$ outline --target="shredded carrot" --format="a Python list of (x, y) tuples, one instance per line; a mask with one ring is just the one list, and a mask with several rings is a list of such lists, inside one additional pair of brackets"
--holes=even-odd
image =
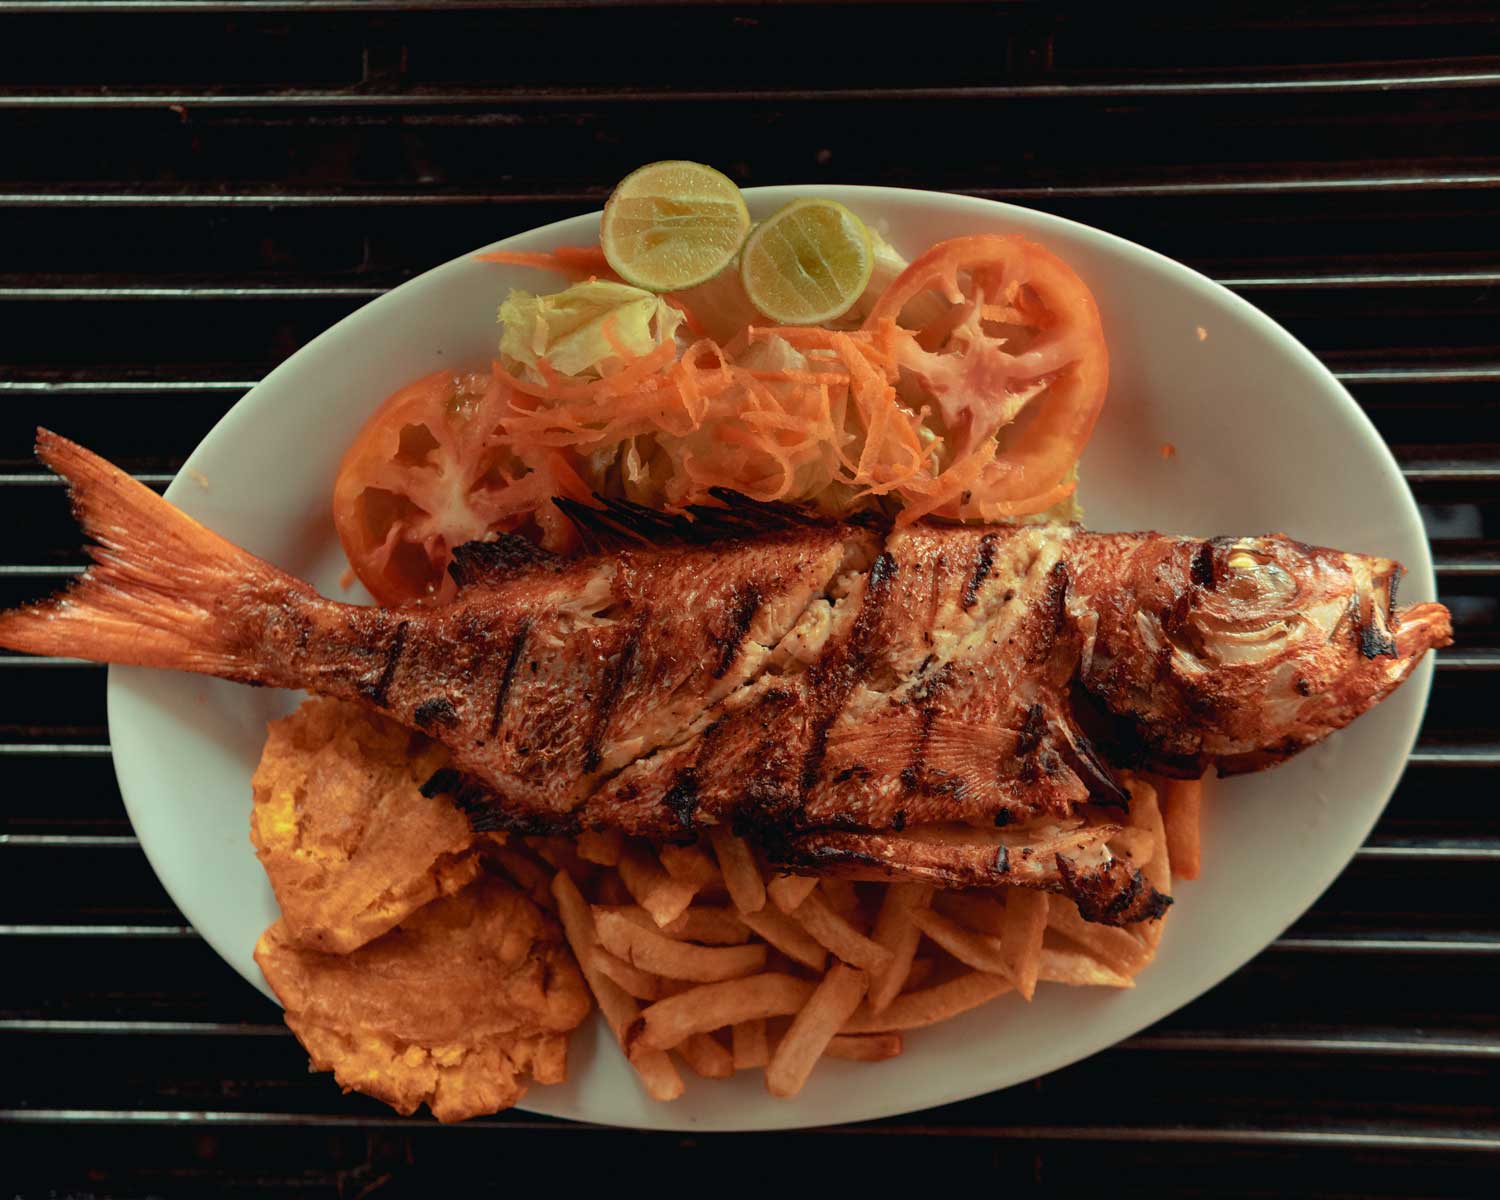
[[(593, 377), (565, 376), (544, 358), (522, 375), (494, 363), (495, 439), (520, 466), (517, 479), (505, 479), (494, 502), (512, 526), (531, 518), (550, 548), (566, 549), (574, 537), (548, 501), (556, 494), (587, 502), (594, 493), (621, 495), (671, 509), (705, 501), (711, 487), (724, 486), (761, 500), (820, 499), (834, 484), (849, 489), (850, 501), (888, 496), (901, 502), (900, 525), (925, 517), (1002, 519), (1042, 511), (1072, 494), (1071, 478), (1046, 486), (1036, 495), (1016, 498), (1017, 466), (1007, 459), (998, 433), (971, 445), (968, 432), (936, 425), (922, 399), (904, 400), (912, 364), (939, 353), (965, 327), (979, 337), (981, 321), (1040, 325), (1047, 315), (1031, 292), (1000, 275), (972, 274), (961, 290), (956, 270), (939, 270), (929, 283), (952, 304), (920, 330), (903, 328), (894, 316), (880, 316), (854, 332), (814, 327), (749, 327), (725, 345), (708, 339), (693, 311), (673, 295), (662, 298), (680, 311), (694, 340), (679, 354), (671, 341), (642, 354), (631, 354), (612, 318), (601, 329), (614, 354)], [(477, 256), (486, 261), (553, 270), (572, 277), (614, 277), (599, 247), (562, 247), (550, 253), (496, 252)], [(753, 346), (780, 341), (790, 362), (780, 369), (740, 360)]]

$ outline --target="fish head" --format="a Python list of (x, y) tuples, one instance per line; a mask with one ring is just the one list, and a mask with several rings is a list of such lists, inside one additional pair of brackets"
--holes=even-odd
[(1135, 583), (1139, 600), (1128, 620), (1115, 621), (1116, 644), (1103, 649), (1126, 688), (1115, 687), (1109, 706), (1119, 715), (1132, 716), (1140, 758), (1170, 773), (1195, 775), (1213, 764), (1225, 775), (1273, 765), (1342, 728), (1381, 700), (1409, 676), (1425, 652), (1452, 642), (1448, 610), (1434, 602), (1397, 609), (1396, 594), (1403, 568), (1392, 559), (1310, 546), (1279, 534), (1198, 542), (1173, 539), (1157, 553), (1148, 553)]

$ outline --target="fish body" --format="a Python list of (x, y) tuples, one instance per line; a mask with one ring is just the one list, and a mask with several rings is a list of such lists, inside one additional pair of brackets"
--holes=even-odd
[(793, 869), (923, 879), (946, 886), (1012, 882), (1069, 891), (1096, 920), (1140, 920), (1163, 903), (1105, 845), (1114, 827), (1090, 814), (1129, 802), (1114, 769), (1145, 768), (1186, 775), (1267, 767), (1342, 727), (1399, 685), (1426, 650), (1452, 640), (1446, 609), (1431, 603), (1396, 611), (1394, 561), (1305, 546), (1285, 537), (1189, 539), (1151, 533), (1092, 534), (1070, 526), (968, 527), (919, 523), (895, 531), (827, 521), (726, 496), (726, 507), (673, 518), (617, 502), (606, 512), (569, 507), (596, 552), (563, 561), (507, 535), (456, 554), (457, 599), (445, 607), (374, 608), (337, 603), (213, 534), (119, 471), (64, 439), (40, 433), (39, 454), (69, 480), (96, 562), (69, 594), (0, 617), (0, 646), (198, 672), (358, 701), (444, 743), (453, 765), (428, 782), (468, 810), (475, 827), (549, 834), (618, 827), (629, 834), (683, 840), (723, 823), (751, 836), (771, 860)]

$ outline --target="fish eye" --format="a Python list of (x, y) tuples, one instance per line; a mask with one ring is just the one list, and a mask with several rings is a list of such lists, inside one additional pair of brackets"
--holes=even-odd
[(1269, 557), (1245, 548), (1234, 548), (1224, 562), (1230, 573), (1223, 589), (1234, 599), (1272, 604), (1290, 599), (1296, 591), (1295, 580)]

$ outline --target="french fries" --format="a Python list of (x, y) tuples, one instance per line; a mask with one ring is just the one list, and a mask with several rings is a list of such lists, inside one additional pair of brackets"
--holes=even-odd
[[(766, 1084), (771, 1094), (783, 1098), (793, 1096), (800, 1092), (818, 1059), (858, 1006), (868, 987), (869, 974), (839, 961), (833, 965), (806, 1004), (797, 1014), (790, 1028), (778, 1044), (766, 1069)], [(814, 899), (810, 895), (801, 908)]]
[(696, 845), (686, 846), (669, 845), (661, 846), (658, 855), (662, 866), (671, 878), (695, 885), (695, 893), (711, 886), (719, 880), (719, 872), (712, 858), (703, 850)]
[(820, 973), (827, 962), (827, 951), (800, 924), (783, 914), (772, 904), (755, 913), (741, 912), (740, 919), (755, 933), (773, 947), (794, 961)]
[(735, 1071), (765, 1067), (769, 1061), (770, 1053), (765, 1018), (753, 1018), (745, 1021), (738, 1022), (731, 1026), (731, 1049)]
[(816, 877), (784, 875), (774, 879), (767, 886), (767, 894), (780, 911), (789, 914), (798, 908), (803, 901), (818, 886)]
[(628, 842), (623, 848), (618, 865), (619, 877), (632, 898), (662, 927), (684, 914), (701, 886), (682, 879), (675, 879), (660, 867), (654, 855), (638, 843)]
[(709, 1079), (722, 1079), (731, 1077), (735, 1070), (732, 1053), (708, 1033), (699, 1033), (691, 1036), (675, 1048), (685, 1063), (699, 1076)]
[(617, 829), (600, 832), (586, 831), (579, 835), (577, 845), (579, 857), (595, 864), (612, 867), (618, 865), (623, 848), (624, 835)]
[(1200, 824), (1203, 789), (1203, 780), (1164, 780), (1160, 793), (1160, 801), (1165, 830), (1165, 838), (1174, 875), (1189, 880), (1198, 879), (1201, 866)]
[(664, 1051), (644, 1047), (632, 1051), (626, 1043), (626, 1035), (638, 1019), (640, 1008), (612, 979), (599, 970), (594, 951), (598, 945), (591, 909), (567, 872), (558, 872), (551, 882), (551, 890), (568, 941), (605, 1020), (653, 1099), (668, 1101), (679, 1098), (685, 1089), (680, 1076)]
[[(1126, 989), (1154, 954), (1162, 922), (1126, 928), (1089, 923), (1069, 898), (1017, 887), (940, 891), (919, 883), (855, 884), (846, 880), (766, 874), (753, 849), (722, 825), (695, 844), (658, 846), (608, 833), (582, 833), (573, 844), (539, 838), (497, 847), (496, 856), (521, 885), (554, 905), (607, 1024), (652, 1098), (673, 1099), (685, 1090), (673, 1056), (701, 1078), (722, 1079), (744, 1070), (764, 1070), (767, 1089), (778, 1098), (799, 1094), (820, 1058), (878, 1063), (903, 1053), (905, 1032), (935, 1025), (1015, 992), (1030, 1002), (1039, 982)], [(1164, 784), (1162, 801), (1150, 783), (1132, 778), (1129, 824), (1086, 824), (1082, 819), (1045, 831), (977, 829), (972, 836), (999, 845), (1025, 837), (1035, 854), (1064, 853), (1109, 836), (1110, 851), (1129, 859), (1158, 890), (1169, 891), (1174, 861), (1180, 871), (1197, 868), (1197, 788)], [(928, 827), (934, 840), (961, 840), (971, 831), (957, 826)]]
[(741, 912), (758, 913), (766, 904), (766, 888), (753, 854), (748, 844), (725, 826), (716, 826), (710, 831), (709, 838), (728, 892), (735, 907)]
[(882, 970), (890, 965), (894, 955), (891, 951), (867, 937), (832, 909), (817, 891), (810, 891), (793, 912), (792, 917), (816, 941), (845, 963), (869, 970)]
[(642, 1011), (628, 1036), (630, 1046), (662, 1050), (674, 1048), (693, 1034), (711, 1031), (747, 1021), (795, 1014), (807, 1003), (816, 988), (811, 982), (781, 973), (765, 973), (736, 980), (692, 988), (659, 1001)]
[(977, 970), (997, 975), (1007, 975), (1007, 963), (1000, 938), (971, 930), (959, 922), (936, 911), (929, 909), (913, 912), (912, 919), (925, 935), (959, 961)]
[(596, 965), (600, 972), (609, 977), (629, 995), (638, 1000), (653, 1001), (660, 997), (662, 980), (657, 976), (642, 970), (610, 953), (601, 946), (596, 947), (594, 953)]
[(1025, 1001), (1031, 1002), (1039, 975), (1041, 950), (1049, 909), (1049, 899), (1046, 894), (1022, 889), (1012, 889), (1007, 896), (1001, 942), (1006, 977), (1012, 982)]
[(839, 1031), (845, 1034), (868, 1034), (914, 1029), (938, 1023), (986, 1003), (1012, 990), (1012, 984), (1001, 976), (975, 971), (938, 985), (898, 996), (879, 1014), (874, 1013), (866, 1006), (855, 1010)]
[(767, 947), (760, 945), (706, 947), (678, 940), (654, 930), (644, 928), (621, 913), (601, 908), (594, 913), (597, 935), (603, 947), (627, 963), (660, 976), (696, 982), (714, 982), (752, 974), (764, 967)]
[(1114, 970), (1085, 953), (1057, 946), (1044, 946), (1041, 952), (1039, 967), (1039, 980), (1079, 986), (1104, 986), (1122, 988), (1134, 988), (1134, 979)]
[(1048, 898), (1047, 927), (1084, 949), (1101, 964), (1126, 977), (1133, 975), (1150, 958), (1150, 952), (1136, 936), (1123, 929), (1085, 921), (1079, 913), (1076, 904), (1062, 896), (1054, 895)]
[(882, 1011), (906, 985), (922, 932), (913, 919), (914, 912), (928, 905), (932, 897), (932, 887), (920, 884), (894, 884), (887, 887), (870, 939), (890, 952), (892, 960), (884, 967), (873, 971), (868, 1000), (873, 1011)]
[(876, 1062), (899, 1056), (903, 1049), (903, 1039), (899, 1033), (885, 1033), (870, 1035), (858, 1035), (838, 1034), (831, 1038), (824, 1052), (826, 1057), (865, 1062)]

